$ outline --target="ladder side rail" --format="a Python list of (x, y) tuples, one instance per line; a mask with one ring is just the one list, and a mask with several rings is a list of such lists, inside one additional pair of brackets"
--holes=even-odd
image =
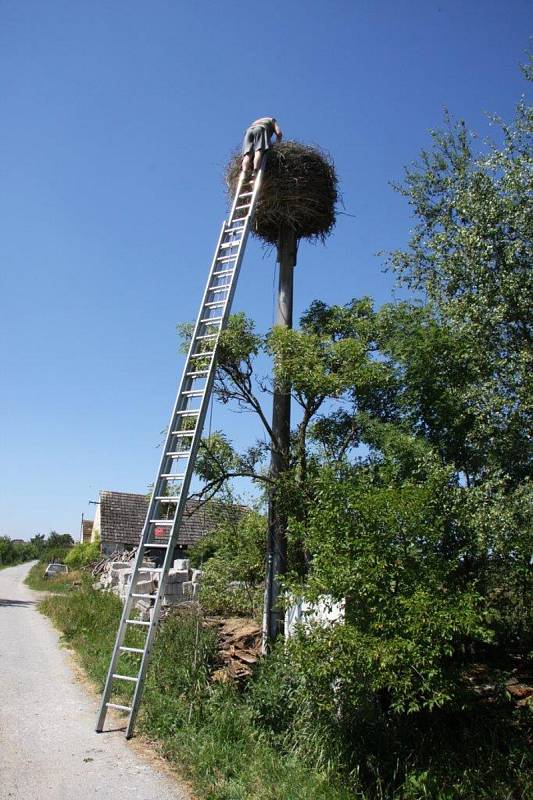
[(233, 201), (228, 219), (230, 223), (233, 218), (235, 213), (235, 209), (238, 203), (239, 197), (242, 188), (243, 180), (244, 176), (242, 170), (241, 171), (238, 181), (237, 187)]
[[(133, 604), (133, 594), (139, 567), (141, 566), (145, 556), (143, 544), (147, 541), (156, 504), (155, 498), (160, 487), (160, 476), (169, 460), (167, 453), (173, 438), (173, 430), (177, 411), (182, 400), (182, 392), (187, 380), (187, 373), (195, 343), (194, 335), (190, 344), (181, 379), (180, 385), (172, 411), (157, 475), (157, 479), (154, 484), (143, 527), (137, 552), (134, 563), (130, 586), (125, 600), (107, 677), (102, 696), (96, 728), (97, 733), (102, 731), (107, 709), (107, 702), (111, 693), (114, 674), (127, 627), (126, 621), (129, 617)], [(218, 255), (226, 227), (226, 220), (224, 220), (220, 232), (215, 252), (204, 291), (202, 300), (195, 327), (196, 336), (200, 326), (199, 321), (209, 293), (209, 287), (212, 280), (212, 274), (215, 269)]]
[[(211, 358), (205, 389), (190, 450), (190, 454), (174, 519), (174, 523), (169, 536), (169, 544), (165, 556), (155, 602), (152, 611), (152, 623), (147, 637), (132, 701), (131, 710), (126, 731), (126, 739), (131, 738), (142, 694), (146, 672), (154, 639), (170, 566), (173, 559), (174, 544), (179, 532), (194, 468), (202, 431), (209, 404), (216, 373), (216, 351)], [(264, 160), (264, 155), (255, 180), (249, 212), (246, 216), (235, 265), (228, 289), (228, 294), (220, 327), (214, 347), (215, 351), (221, 333), (227, 324), (249, 232), (256, 198), (261, 183)], [(193, 349), (194, 339), (191, 343), (191, 353)], [(232, 223), (232, 215), (228, 222)]]

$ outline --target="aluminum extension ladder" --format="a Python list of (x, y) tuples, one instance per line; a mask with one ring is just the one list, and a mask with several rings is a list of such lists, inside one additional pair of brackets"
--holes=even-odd
[[(102, 732), (108, 707), (128, 712), (126, 738), (131, 738), (142, 695), (144, 681), (159, 618), (161, 605), (186, 502), (215, 376), (217, 344), (221, 331), (226, 327), (249, 232), (255, 204), (262, 180), (265, 161), (264, 156), (255, 179), (244, 179), (241, 173), (228, 221), (223, 223), (183, 371), (146, 517), (103, 693), (96, 728), (97, 732)], [(116, 681), (126, 681), (134, 684), (131, 705), (109, 702)], [(159, 582), (156, 594), (137, 593), (136, 588), (141, 573), (159, 572)], [(134, 603), (139, 599), (154, 601), (149, 622), (132, 618)], [(146, 633), (142, 647), (131, 647), (123, 644), (130, 625)], [(134, 654), (139, 659), (137, 675), (126, 675), (120, 668), (121, 655)], [(146, 559), (164, 553), (164, 559), (158, 569), (143, 565)], [(165, 540), (161, 541), (162, 530)]]

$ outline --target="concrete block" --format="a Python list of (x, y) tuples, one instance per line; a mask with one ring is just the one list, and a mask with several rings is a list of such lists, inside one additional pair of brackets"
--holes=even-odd
[(182, 594), (178, 595), (171, 595), (165, 594), (162, 599), (162, 605), (167, 606), (179, 605), (184, 599)]
[(136, 593), (149, 594), (153, 594), (156, 590), (156, 586), (154, 580), (142, 580), (137, 582), (135, 589)]
[(141, 599), (136, 602), (135, 606), (139, 611), (143, 612), (147, 611), (151, 608), (152, 604), (150, 600), (148, 600)]
[(182, 584), (183, 593), (183, 597), (187, 599), (192, 599), (196, 594), (198, 584), (188, 581)]
[(182, 581), (181, 583), (169, 584), (165, 588), (165, 594), (171, 595), (182, 596), (183, 594), (183, 587), (184, 583)]
[(132, 567), (131, 566), (130, 562), (123, 562), (117, 561), (111, 563), (109, 568), (111, 572), (112, 571), (121, 570), (125, 568), (129, 569)]
[(173, 584), (185, 582), (189, 579), (189, 574), (188, 569), (182, 570), (170, 569), (167, 581), (167, 586)]
[(175, 559), (173, 565), (173, 569), (178, 571), (189, 570), (190, 560), (188, 559)]
[(130, 568), (122, 568), (124, 569), (117, 570), (110, 573), (113, 579), (116, 575), (118, 584), (125, 585), (130, 583), (133, 572)]

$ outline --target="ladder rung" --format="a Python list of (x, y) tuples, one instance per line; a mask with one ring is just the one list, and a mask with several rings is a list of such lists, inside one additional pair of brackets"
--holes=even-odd
[(183, 458), (188, 457), (191, 455), (191, 450), (179, 450), (175, 451), (170, 451), (168, 452), (172, 452), (173, 457), (179, 457)]
[(160, 549), (168, 549), (168, 542), (167, 544), (155, 543), (146, 543), (142, 546), (146, 549), (150, 548), (151, 549), (155, 548)]
[(250, 204), (243, 204), (245, 205), (236, 206), (235, 211), (242, 210), (248, 208), (250, 208)]
[[(150, 523), (161, 526), (166, 526), (170, 527), (174, 524), (174, 520), (162, 519), (163, 520), (154, 519), (150, 519)], [(161, 546), (159, 545), (153, 545), (156, 546)]]
[(125, 646), (120, 646), (120, 650), (122, 651), (136, 653), (140, 654), (144, 654), (144, 649), (140, 648), (131, 647)]
[(197, 377), (204, 376), (208, 375), (209, 370), (200, 370), (196, 371), (186, 372), (187, 377)]
[(183, 436), (194, 436), (195, 432), (195, 430), (177, 430), (172, 432), (172, 434)]
[[(216, 293), (227, 291), (229, 290), (231, 284), (224, 284), (222, 285), (209, 287), (208, 291), (213, 293), (218, 292)], [(228, 301), (226, 297), (223, 301), (219, 301), (219, 302), (223, 302), (224, 304)]]
[(188, 390), (182, 391), (182, 393), (181, 394), (188, 397), (201, 396), (204, 394), (204, 390), (200, 389), (198, 390)]
[(127, 622), (125, 623), (130, 624), (142, 626), (150, 626), (150, 622), (141, 621), (139, 620), (131, 620), (129, 619), (125, 621)]
[(253, 192), (247, 192), (239, 194), (239, 198), (250, 196), (252, 196)]
[(112, 676), (113, 679), (125, 680), (127, 681), (138, 682), (138, 677), (128, 676), (115, 673)]
[(241, 241), (240, 239), (237, 241), (225, 242), (220, 245), (220, 249), (226, 249), (235, 247), (235, 248), (240, 246)]
[(204, 304), (204, 307), (207, 308), (222, 307), (225, 305), (225, 301), (212, 301)]
[(185, 475), (183, 474), (169, 473), (162, 473), (160, 477), (165, 479), (168, 480), (180, 480), (180, 481), (184, 480)]
[(132, 593), (131, 597), (135, 598), (150, 599), (156, 599), (157, 595), (155, 594), (144, 594)]
[(157, 501), (170, 503), (179, 501), (181, 495), (176, 495), (178, 496), (156, 496), (155, 499)]
[(223, 319), (223, 317), (216, 317), (212, 318), (204, 318), (200, 319), (200, 323), (205, 324), (211, 324), (209, 325), (219, 324)]
[(176, 415), (185, 416), (192, 416), (197, 415), (199, 414), (199, 410), (178, 410), (177, 412), (176, 410)]
[(219, 263), (228, 263), (237, 260), (238, 254), (229, 254), (231, 255), (227, 255), (219, 256), (215, 260)]
[(130, 707), (118, 704), (106, 702), (106, 707), (131, 712), (132, 708)]
[(164, 572), (163, 568), (149, 567), (142, 567), (137, 570), (139, 573), (154, 572)]
[[(216, 271), (212, 273), (213, 277), (217, 278), (220, 277), (230, 276), (234, 274), (234, 270), (232, 269), (230, 270), (224, 270)], [(221, 287), (214, 287), (217, 288), (229, 288), (229, 283), (227, 286)]]
[(190, 355), (190, 358), (204, 358), (209, 357), (213, 355), (215, 351), (207, 351), (209, 352), (201, 353), (194, 353)]
[(216, 333), (212, 333), (214, 334), (210, 334), (200, 335), (195, 337), (195, 341), (216, 338), (218, 334)]

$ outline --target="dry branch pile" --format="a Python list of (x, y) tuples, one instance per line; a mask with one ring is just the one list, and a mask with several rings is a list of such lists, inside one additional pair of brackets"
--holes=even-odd
[[(268, 243), (274, 245), (278, 244), (280, 227), (286, 226), (295, 232), (297, 239), (304, 238), (324, 241), (335, 225), (338, 196), (336, 171), (331, 158), (319, 149), (292, 140), (273, 145), (269, 151), (263, 181), (254, 216), (253, 229), (254, 234)], [(230, 161), (226, 170), (226, 181), (231, 197), (235, 192), (241, 168), (242, 155), (236, 154)]]
[(130, 550), (116, 551), (110, 555), (101, 557), (96, 563), (90, 565), (83, 569), (90, 570), (93, 577), (97, 577), (109, 568), (110, 565), (115, 562), (122, 562), (126, 563), (131, 561), (135, 558), (136, 552), (136, 548)]

